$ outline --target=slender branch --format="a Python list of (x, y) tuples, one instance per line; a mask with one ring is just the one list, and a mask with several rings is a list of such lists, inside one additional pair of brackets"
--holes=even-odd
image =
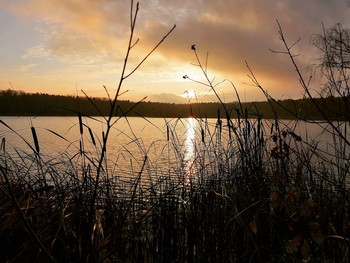
[(197, 52), (194, 44), (192, 47), (192, 49), (194, 53), (199, 66), (201, 68), (202, 72), (204, 75), (206, 79), (209, 84), (208, 86), (211, 87), (212, 90), (222, 106), (224, 107), (225, 112), (229, 112), (228, 111), (220, 96), (218, 94), (213, 85), (213, 83), (209, 78), (205, 68), (202, 65)]
[(294, 58), (294, 56), (291, 52), (290, 48), (288, 45), (283, 33), (281, 26), (277, 19), (277, 23), (279, 28), (279, 33), (282, 41), (287, 51), (288, 56), (289, 56), (292, 63), (299, 78), (300, 83), (308, 97), (309, 97), (317, 109), (325, 119), (327, 122), (338, 135), (348, 146), (350, 146), (350, 142), (343, 134), (339, 129), (327, 116), (325, 112), (321, 109), (319, 105), (315, 100), (315, 99), (310, 92), (309, 88), (304, 79)]
[(139, 41), (139, 37), (135, 42), (135, 43), (131, 45), (130, 49), (131, 49), (135, 46), (136, 46)]
[(127, 78), (135, 72), (148, 58), (161, 44), (171, 33), (176, 27), (176, 25), (174, 25), (168, 32), (158, 43), (142, 60), (129, 74), (125, 75), (123, 79), (125, 80)]
[(127, 51), (125, 56), (122, 70), (117, 90), (114, 97), (109, 115), (105, 125), (107, 125), (106, 132), (103, 136), (103, 140), (101, 152), (96, 173), (96, 176), (94, 188), (92, 195), (91, 205), (90, 212), (90, 219), (91, 227), (93, 227), (93, 222), (95, 215), (95, 206), (100, 178), (103, 164), (105, 156), (107, 149), (107, 143), (109, 135), (111, 128), (111, 122), (117, 103), (119, 95), (123, 82), (127, 64), (132, 44), (136, 22), (137, 15), (139, 10), (139, 1), (136, 5), (136, 10), (133, 15), (133, 11), (134, 1), (131, 1), (130, 22), (130, 33)]
[(100, 156), (98, 163), (94, 188), (92, 196), (91, 205), (91, 222), (93, 222), (94, 214), (94, 210), (100, 178), (103, 164), (105, 158), (107, 147), (107, 143), (108, 139), (111, 129), (115, 122), (112, 122), (112, 118), (114, 117), (117, 106), (118, 99), (121, 93), (121, 88), (124, 82), (124, 80), (131, 76), (145, 61), (159, 46), (171, 32), (175, 29), (176, 25), (175, 25), (144, 58), (129, 74), (126, 74), (126, 70), (129, 59), (131, 49), (137, 44), (139, 40), (137, 40), (133, 43), (134, 34), (137, 18), (139, 11), (139, 2), (137, 2), (135, 12), (134, 9), (134, 0), (131, 1), (130, 22), (130, 32), (128, 44), (120, 77), (116, 93), (114, 98), (111, 104), (111, 108), (108, 117), (106, 121), (106, 131), (103, 137), (103, 141), (102, 148)]

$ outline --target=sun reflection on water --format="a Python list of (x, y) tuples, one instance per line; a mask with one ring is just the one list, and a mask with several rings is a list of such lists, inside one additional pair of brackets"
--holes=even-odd
[(183, 160), (184, 174), (187, 177), (195, 172), (195, 164), (196, 144), (196, 123), (195, 119), (191, 117), (187, 119), (187, 123), (186, 128), (184, 146), (184, 156)]

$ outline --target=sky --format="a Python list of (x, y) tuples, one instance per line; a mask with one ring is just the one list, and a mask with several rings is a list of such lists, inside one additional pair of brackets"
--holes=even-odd
[[(316, 34), (322, 33), (322, 24), (326, 29), (340, 22), (343, 27), (350, 27), (350, 0), (206, 0), (140, 0), (134, 38), (139, 40), (131, 50), (126, 72), (130, 72), (176, 23), (175, 29), (137, 71), (123, 82), (121, 99), (137, 101), (147, 96), (146, 101), (151, 100), (179, 102), (181, 98), (188, 101), (216, 101), (213, 90), (207, 86), (190, 80), (205, 82), (205, 77), (197, 64), (195, 55), (191, 47), (195, 44), (197, 53), (203, 65), (207, 65), (207, 74), (215, 85), (215, 90), (224, 102), (236, 101), (235, 86), (242, 101), (261, 101), (266, 99), (264, 95), (249, 77), (248, 64), (261, 86), (272, 96), (277, 99), (300, 98), (303, 92), (295, 71), (287, 56), (270, 51), (284, 51), (283, 44), (279, 38), (277, 20), (281, 26), (289, 44), (299, 41), (293, 48), (297, 63), (304, 77), (314, 76), (309, 88), (317, 90), (320, 83), (311, 65), (315, 64), (321, 52), (311, 43)], [(121, 0), (0, 0), (0, 90), (10, 89), (31, 92), (65, 95), (82, 95), (83, 91), (90, 97), (107, 97), (106, 90), (113, 97), (118, 85), (130, 35), (130, 17), (131, 1)], [(191, 79), (183, 79), (185, 74)]]

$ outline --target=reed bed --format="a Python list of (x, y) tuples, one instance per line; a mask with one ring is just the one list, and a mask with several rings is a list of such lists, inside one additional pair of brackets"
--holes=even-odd
[[(52, 261), (63, 262), (184, 262), (298, 262), (302, 260), (313, 262), (349, 262), (349, 191), (348, 172), (341, 168), (335, 170), (341, 159), (342, 167), (348, 165), (343, 157), (327, 163), (323, 153), (305, 141), (291, 129), (277, 120), (248, 119), (244, 117), (235, 121), (218, 119), (214, 127), (204, 119), (197, 120), (200, 124), (196, 130), (195, 157), (188, 161), (179, 144), (181, 136), (176, 134), (176, 128), (168, 127), (168, 145), (176, 159), (176, 166), (172, 161), (170, 168), (151, 172), (156, 162), (145, 155), (138, 170), (133, 173), (128, 180), (114, 177), (106, 171), (100, 176), (95, 203), (91, 204), (96, 181), (96, 164), (91, 157), (80, 152), (74, 155), (64, 155), (58, 160), (40, 154), (40, 138), (33, 140), (32, 153), (17, 152), (16, 156), (8, 153), (4, 143), (1, 153), (0, 165), (1, 203), (1, 244), (3, 261), (42, 262)], [(91, 206), (95, 210), (91, 219)], [(88, 144), (80, 140), (79, 145)]]

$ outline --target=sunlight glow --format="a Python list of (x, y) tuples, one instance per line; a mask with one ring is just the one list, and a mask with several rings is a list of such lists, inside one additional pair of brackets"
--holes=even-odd
[(184, 145), (185, 149), (184, 156), (184, 167), (185, 175), (187, 176), (193, 173), (195, 168), (194, 167), (195, 154), (196, 148), (196, 144), (195, 142), (196, 138), (196, 134), (195, 130), (196, 126), (195, 119), (193, 118), (188, 118), (187, 121), (186, 133), (185, 135), (186, 137)]
[(193, 90), (187, 90), (181, 95), (180, 96), (189, 100), (189, 101), (192, 100), (196, 99), (197, 96), (195, 91)]

